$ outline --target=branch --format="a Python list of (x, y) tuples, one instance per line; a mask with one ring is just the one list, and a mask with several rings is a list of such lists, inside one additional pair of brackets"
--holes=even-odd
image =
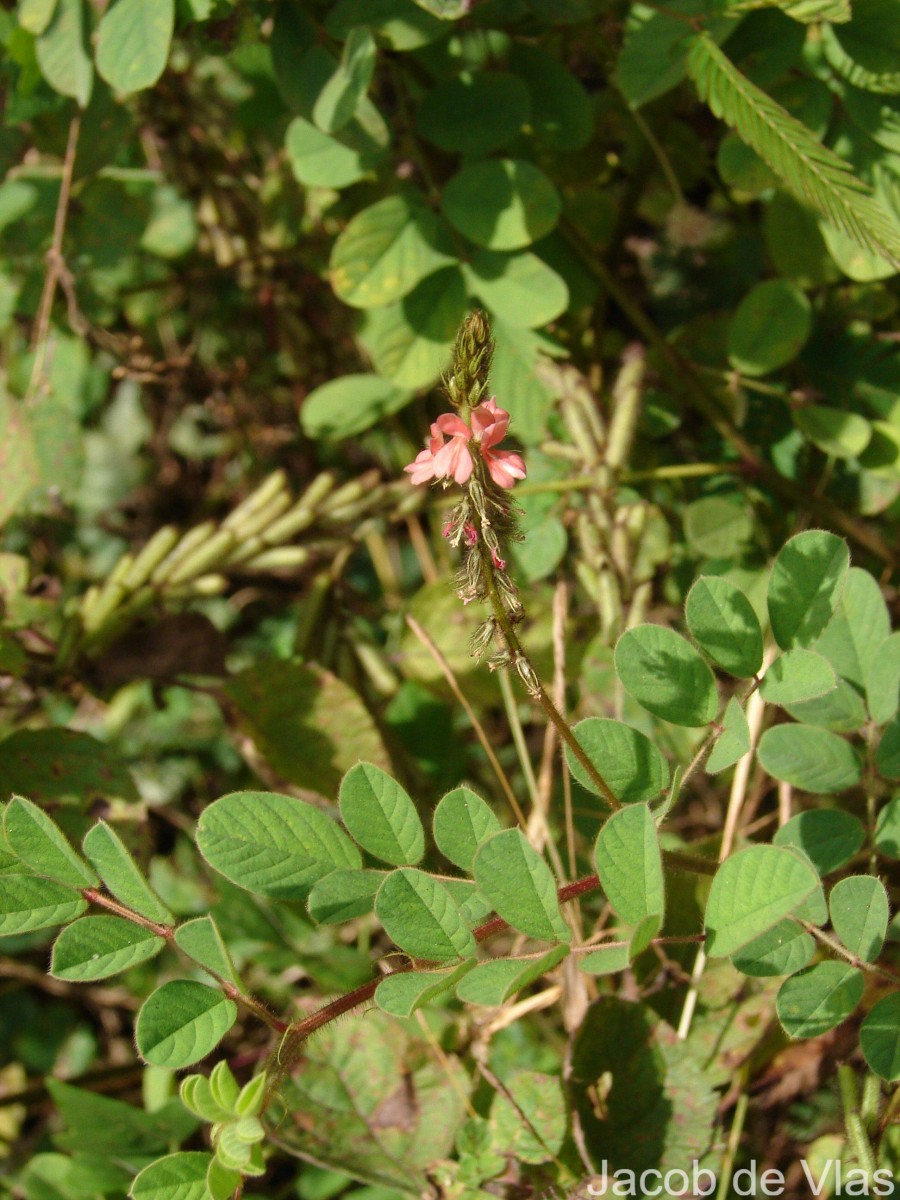
[(81, 123), (81, 114), (77, 110), (70, 123), (67, 146), (64, 160), (58, 201), (54, 221), (51, 245), (46, 255), (48, 267), (41, 296), (32, 344), (35, 351), (35, 356), (27, 392), (29, 398), (34, 394), (43, 375), (51, 314), (57, 286), (66, 269), (62, 250), (71, 192), (73, 176)]

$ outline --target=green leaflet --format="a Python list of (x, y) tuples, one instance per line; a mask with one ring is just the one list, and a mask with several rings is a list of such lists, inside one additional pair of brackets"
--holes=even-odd
[(177, 1070), (197, 1062), (211, 1052), (236, 1021), (237, 1006), (214, 988), (190, 980), (176, 980), (164, 984), (151, 994), (140, 1009), (135, 1026), (135, 1033), (138, 1051), (147, 1063)]
[(96, 60), (98, 72), (116, 91), (127, 94), (148, 88), (157, 82), (166, 65), (174, 28), (175, 0), (155, 0), (150, 6), (142, 0), (119, 0), (103, 14), (96, 35)]
[(531, 959), (499, 959), (478, 964), (456, 987), (457, 997), (464, 1002), (486, 1006), (499, 1006), (518, 992), (557, 966), (569, 953), (567, 944), (562, 944), (543, 954)]
[(474, 875), (479, 888), (493, 905), (496, 912), (514, 928), (532, 937), (568, 943), (573, 935), (560, 912), (556, 894), (556, 885), (548, 866), (518, 828), (496, 833), (480, 846), (474, 859)]
[(830, 731), (803, 725), (783, 724), (767, 729), (760, 740), (757, 752), (759, 762), (771, 775), (812, 793), (833, 793), (845, 790), (858, 782), (861, 774), (861, 764), (855, 751), (849, 743)]
[(603, 824), (595, 846), (595, 860), (601, 885), (616, 915), (628, 925), (639, 926), (648, 916), (662, 918), (664, 910), (664, 886), (661, 855), (655, 821), (647, 805), (641, 804), (617, 811)]
[(713, 673), (695, 648), (675, 631), (659, 625), (643, 624), (624, 633), (615, 646), (616, 671), (624, 687), (640, 705), (650, 712), (676, 725), (695, 727), (705, 725), (714, 718), (719, 703)]
[(387, 933), (403, 951), (417, 959), (441, 961), (474, 955), (476, 946), (474, 938), (464, 921), (455, 902), (448, 891), (438, 880), (422, 871), (406, 867), (390, 873), (384, 880), (375, 899), (375, 910)]
[(753, 533), (753, 517), (739, 496), (732, 499), (719, 496), (708, 496), (693, 502), (685, 508), (683, 519), (685, 536), (692, 549), (696, 552), (712, 558), (733, 558), (739, 555)]
[(257, 894), (284, 899), (304, 899), (313, 884), (336, 868), (357, 868), (362, 865), (359, 851), (336, 822), (312, 805), (292, 797), (271, 793), (247, 791), (230, 794), (216, 801), (201, 813), (196, 835), (197, 846), (208, 863), (233, 882)]
[(849, 951), (863, 961), (874, 962), (878, 957), (884, 944), (890, 914), (888, 898), (884, 885), (879, 879), (869, 875), (855, 875), (839, 881), (832, 890), (829, 897), (829, 908), (833, 930)]
[(818, 876), (807, 862), (787, 848), (756, 844), (734, 854), (720, 866), (712, 882), (705, 915), (707, 938), (706, 949), (710, 957), (731, 956), (795, 911), (821, 889)]
[(218, 976), (240, 987), (240, 981), (229, 952), (214, 918), (210, 914), (180, 924), (175, 931), (175, 943), (196, 962), (213, 972)]
[(302, 428), (308, 437), (321, 437), (327, 441), (339, 441), (362, 432), (407, 404), (411, 398), (411, 392), (373, 374), (351, 374), (329, 381), (313, 391), (305, 402), (301, 415)]
[(439, 803), (435, 811), (433, 821), (433, 833), (438, 848), (446, 858), (464, 871), (471, 872), (476, 852), (483, 841), (492, 834), (500, 830), (500, 823), (488, 804), (469, 788), (461, 786), (446, 794)]
[(799, 971), (785, 980), (778, 994), (776, 1005), (778, 1016), (787, 1033), (794, 1038), (817, 1037), (838, 1025), (852, 1013), (863, 996), (863, 977), (861, 971), (844, 962), (824, 961)]
[(865, 839), (865, 831), (861, 822), (856, 816), (838, 809), (814, 808), (796, 815), (776, 831), (772, 841), (777, 845), (796, 845), (806, 853), (819, 873), (823, 876), (845, 865), (863, 846)]
[(422, 136), (443, 150), (481, 156), (502, 147), (518, 135), (530, 116), (530, 102), (526, 86), (517, 76), (497, 71), (460, 76), (441, 83), (425, 94), (416, 114), (416, 124)]
[(721, 668), (740, 678), (751, 678), (761, 667), (763, 655), (763, 635), (755, 612), (744, 592), (729, 581), (715, 576), (702, 576), (693, 583), (686, 600), (685, 615), (689, 631), (704, 652)]
[(734, 764), (751, 749), (750, 731), (745, 712), (739, 701), (733, 695), (729, 700), (722, 719), (722, 730), (706, 763), (706, 769), (710, 774), (714, 774)]
[(124, 919), (110, 915), (83, 916), (63, 929), (54, 943), (50, 971), (57, 978), (81, 982), (91, 981), (109, 977), (156, 956), (165, 946), (165, 939)]
[(88, 44), (89, 30), (89, 18), (85, 0), (57, 0), (54, 15), (35, 43), (37, 61), (43, 75), (52, 88), (61, 94), (75, 99), (83, 110), (87, 106), (93, 86), (93, 66)]
[(8, 873), (0, 876), (0, 935), (5, 936), (49, 928), (66, 923), (81, 915), (88, 907), (87, 902), (71, 889), (61, 884), (32, 875)]
[(796, 286), (783, 280), (768, 280), (757, 285), (745, 296), (731, 320), (728, 338), (728, 350), (730, 362), (743, 374), (755, 377), (765, 375), (785, 365), (797, 356), (810, 336), (812, 328), (811, 306), (804, 293)]
[(834, 690), (837, 685), (837, 679), (830, 663), (823, 655), (810, 650), (797, 647), (783, 653), (775, 658), (764, 675), (759, 693), (766, 702), (783, 706), (800, 703), (821, 697)]
[(860, 1029), (860, 1045), (867, 1062), (876, 1073), (884, 1079), (891, 1081), (900, 1078), (900, 993), (895, 991), (878, 1001), (865, 1018)]
[(561, 197), (552, 182), (538, 167), (524, 160), (502, 159), (484, 159), (467, 164), (447, 183), (442, 194), (442, 209), (449, 222), (461, 233), (477, 245), (491, 250), (508, 251), (523, 248), (542, 238), (554, 228), (559, 218), (562, 205)]
[(307, 905), (311, 918), (321, 924), (332, 924), (341, 923), (369, 913), (373, 910), (375, 896), (387, 872), (371, 870), (336, 870), (317, 882), (309, 894)]
[(3, 819), (3, 831), (8, 845), (15, 855), (33, 871), (75, 888), (93, 887), (100, 883), (96, 875), (74, 850), (54, 822), (36, 805), (22, 797), (14, 796), (6, 808)]
[(389, 1015), (402, 1018), (409, 1017), (426, 1003), (449, 989), (459, 980), (467, 975), (475, 965), (475, 959), (468, 959), (452, 969), (444, 971), (412, 972), (396, 972), (388, 976), (380, 982), (375, 994), (375, 1002), (381, 1010)]
[(344, 45), (340, 65), (319, 94), (313, 109), (313, 118), (316, 125), (326, 133), (333, 133), (342, 128), (352, 119), (370, 84), (375, 66), (377, 50), (373, 37), (365, 25), (359, 25), (349, 31)]
[(808, 964), (815, 952), (815, 940), (794, 920), (786, 917), (770, 929), (742, 947), (732, 958), (733, 965), (746, 975), (764, 977), (792, 974)]
[[(574, 730), (576, 738), (617, 799), (626, 805), (652, 800), (665, 791), (669, 783), (669, 766), (661, 752), (643, 733), (622, 722), (606, 718), (590, 717), (578, 723)], [(568, 766), (575, 778), (589, 791), (599, 794), (598, 788), (567, 745), (565, 750)]]
[(456, 331), (467, 312), (467, 293), (463, 273), (457, 265), (444, 267), (425, 278), (400, 300), (390, 305), (367, 309), (362, 319), (359, 336), (379, 374), (400, 388), (418, 389), (434, 383), (450, 360)]
[(516, 326), (534, 328), (545, 324), (565, 311), (569, 297), (568, 288), (560, 275), (534, 254), (525, 251), (505, 253), (482, 249), (475, 252), (469, 262), (463, 264), (463, 272), (469, 289), (498, 317)]
[(345, 826), (360, 845), (374, 856), (395, 866), (411, 866), (420, 861), (424, 854), (424, 830), (416, 809), (406, 791), (388, 773), (369, 763), (360, 763), (349, 771), (341, 783), (339, 795), (340, 810)]
[(208, 1152), (178, 1152), (161, 1158), (145, 1167), (135, 1177), (129, 1193), (133, 1200), (207, 1200), (208, 1194), (206, 1183), (207, 1171), (213, 1159)]
[(403, 193), (377, 202), (356, 215), (347, 225), (334, 244), (330, 264), (332, 285), (338, 297), (354, 307), (367, 308), (390, 303), (405, 296), (424, 278), (441, 267), (457, 261), (449, 232), (438, 217), (429, 211), (414, 193)]
[(822, 632), (834, 614), (844, 586), (849, 568), (849, 552), (846, 542), (833, 534), (817, 530), (812, 530), (794, 536), (784, 545), (775, 559), (770, 577), (767, 600), (773, 634), (782, 650), (796, 645), (806, 646)]
[(115, 831), (106, 822), (100, 821), (89, 830), (83, 839), (82, 848), (109, 892), (128, 907), (151, 920), (163, 923), (172, 923), (175, 919), (149, 886), (131, 855)]

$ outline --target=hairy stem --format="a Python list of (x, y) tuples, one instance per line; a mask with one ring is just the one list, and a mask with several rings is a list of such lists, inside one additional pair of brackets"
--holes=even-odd
[(522, 664), (527, 668), (528, 677), (532, 682), (529, 689), (560, 736), (610, 807), (614, 810), (622, 807), (605, 780), (575, 737), (571, 728), (557, 708), (541, 683), (517, 634), (497, 588), (493, 574), (494, 568), (490, 552), (483, 539), (478, 539), (477, 550), (482, 559), (483, 573), (494, 618), (512, 658), (513, 665)]
[(248, 993), (243, 992), (237, 985), (188, 953), (177, 943), (175, 927), (153, 921), (134, 911), (98, 889), (90, 887), (81, 890), (82, 897), (89, 902), (129, 921), (164, 939), (168, 945), (177, 949), (214, 979), (226, 996), (242, 1006), (261, 1020), (275, 1032), (282, 1033), (289, 1028), (288, 1023), (275, 1016), (262, 1001)]

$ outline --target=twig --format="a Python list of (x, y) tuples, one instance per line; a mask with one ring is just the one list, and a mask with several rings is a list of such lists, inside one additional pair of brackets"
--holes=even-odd
[(605, 780), (574, 735), (568, 723), (558, 710), (540, 681), (524, 649), (500, 595), (494, 580), (491, 553), (483, 539), (478, 539), (477, 550), (483, 561), (483, 573), (495, 621), (502, 634), (514, 664), (521, 664), (527, 667), (529, 677), (533, 682), (529, 689), (555, 727), (560, 737), (570, 749), (606, 802), (614, 811), (622, 806)]
[(60, 192), (54, 219), (51, 245), (46, 256), (48, 266), (41, 296), (32, 344), (35, 356), (27, 392), (28, 399), (33, 396), (43, 375), (51, 315), (57, 286), (61, 276), (66, 269), (63, 254), (63, 243), (71, 193), (73, 175), (81, 124), (81, 114), (77, 110), (70, 123), (66, 150), (60, 184)]

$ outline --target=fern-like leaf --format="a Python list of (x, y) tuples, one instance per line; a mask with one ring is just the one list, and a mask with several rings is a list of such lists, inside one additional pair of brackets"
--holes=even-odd
[(707, 34), (698, 35), (688, 54), (688, 72), (699, 93), (715, 115), (726, 122), (755, 151), (780, 178), (787, 190), (863, 247), (900, 268), (900, 230), (877, 202), (870, 187), (855, 176), (849, 165), (817, 140), (810, 130), (746, 78)]

